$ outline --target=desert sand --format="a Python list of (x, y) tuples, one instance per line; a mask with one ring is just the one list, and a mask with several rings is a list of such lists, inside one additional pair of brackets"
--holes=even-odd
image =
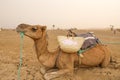
[[(120, 32), (117, 32), (117, 34), (112, 34), (114, 33), (109, 30), (75, 30), (77, 33), (94, 32), (97, 37), (106, 45), (108, 45), (109, 48), (111, 52), (112, 56), (113, 62), (109, 64), (110, 65), (106, 68), (97, 67), (85, 68), (81, 68), (75, 69), (74, 76), (78, 80), (120, 80), (120, 37)], [(18, 80), (18, 71), (20, 56), (20, 36), (16, 31), (10, 30), (6, 30), (8, 31), (1, 31), (0, 34), (0, 80)], [(24, 41), (22, 59), (23, 63), (21, 68), (21, 72), (20, 79), (23, 80), (44, 80), (42, 75), (40, 72), (39, 67), (39, 63), (36, 57), (36, 54), (34, 48), (34, 44), (33, 40), (25, 36), (24, 37)], [(53, 47), (53, 50), (55, 46), (58, 45), (56, 37), (58, 35), (66, 35), (67, 33), (67, 31), (65, 30), (48, 30), (48, 37), (50, 41), (50, 43), (48, 44), (52, 45), (48, 48), (52, 49)], [(70, 80), (69, 77), (65, 76), (61, 76), (63, 77), (52, 79), (55, 80)], [(115, 43), (118, 42), (119, 42), (119, 43)]]

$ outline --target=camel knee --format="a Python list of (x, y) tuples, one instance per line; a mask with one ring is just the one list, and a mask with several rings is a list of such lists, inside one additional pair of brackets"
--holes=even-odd
[(44, 74), (46, 73), (46, 69), (42, 67), (41, 66), (40, 71), (43, 75)]
[(51, 68), (44, 67), (46, 66), (41, 66), (40, 68), (40, 72), (44, 75), (46, 72), (47, 74), (47, 71)]

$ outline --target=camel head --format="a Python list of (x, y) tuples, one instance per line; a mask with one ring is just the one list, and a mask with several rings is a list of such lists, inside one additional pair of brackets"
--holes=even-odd
[(35, 40), (38, 39), (42, 38), (45, 34), (46, 30), (46, 26), (36, 25), (35, 25), (22, 24), (18, 25), (18, 27), (16, 29), (17, 32), (22, 32), (27, 36)]

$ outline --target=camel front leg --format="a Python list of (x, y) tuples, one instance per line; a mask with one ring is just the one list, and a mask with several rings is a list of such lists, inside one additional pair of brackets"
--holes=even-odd
[(48, 70), (50, 69), (48, 68), (43, 65), (42, 66), (42, 62), (41, 64), (39, 60), (40, 71), (42, 75), (43, 74), (44, 75), (47, 71)]
[(67, 69), (62, 69), (54, 72), (46, 73), (44, 76), (45, 80), (51, 80), (51, 79), (59, 77), (65, 74), (73, 75), (73, 70)]

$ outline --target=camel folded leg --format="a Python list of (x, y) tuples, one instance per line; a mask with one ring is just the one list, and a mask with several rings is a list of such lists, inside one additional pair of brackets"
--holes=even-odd
[(73, 70), (67, 69), (62, 69), (54, 72), (46, 73), (44, 76), (45, 80), (51, 80), (51, 79), (59, 77), (66, 74), (66, 73), (72, 76), (73, 74)]
[(102, 63), (101, 62), (101, 67), (105, 67), (108, 66), (109, 62), (110, 64), (111, 55), (110, 50), (105, 46), (101, 47), (103, 48), (105, 55), (105, 57)]

